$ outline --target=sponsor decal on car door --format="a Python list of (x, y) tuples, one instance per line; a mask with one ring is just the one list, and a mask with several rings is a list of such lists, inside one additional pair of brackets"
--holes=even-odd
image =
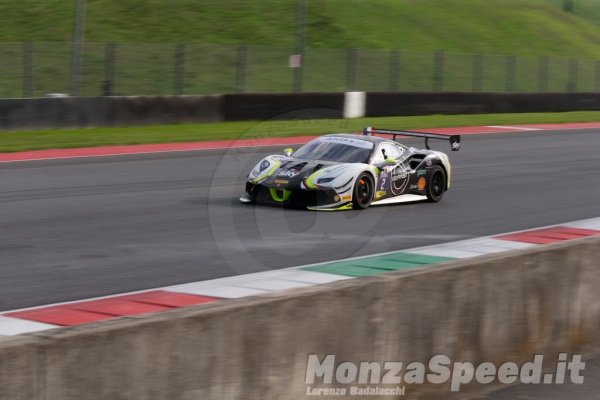
[(407, 172), (403, 165), (398, 165), (393, 171), (390, 185), (390, 189), (393, 195), (399, 195), (403, 193), (407, 186), (409, 179), (409, 172)]
[(390, 173), (385, 170), (384, 169), (379, 176), (378, 186), (377, 191), (386, 191), (389, 189), (390, 183)]

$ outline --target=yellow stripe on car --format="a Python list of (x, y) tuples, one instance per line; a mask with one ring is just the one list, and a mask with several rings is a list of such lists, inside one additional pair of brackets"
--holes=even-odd
[(347, 204), (337, 208), (323, 208), (307, 207), (308, 210), (317, 211), (335, 211), (348, 210), (353, 208), (352, 204), (350, 203)]
[[(280, 202), (284, 202), (288, 200), (292, 192), (291, 190), (286, 190), (269, 188), (271, 196), (275, 201)], [(281, 196), (277, 193), (281, 191)]]
[(309, 176), (309, 177), (305, 179), (306, 186), (311, 189), (313, 189), (317, 188), (316, 184), (313, 183), (312, 180), (324, 172), (328, 170), (324, 169), (322, 169)]

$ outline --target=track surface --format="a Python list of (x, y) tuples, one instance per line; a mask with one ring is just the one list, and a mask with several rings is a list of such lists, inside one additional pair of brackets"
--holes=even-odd
[[(125, 292), (175, 284), (408, 248), (537, 227), (599, 216), (600, 174), (598, 155), (600, 136), (595, 130), (504, 133), (464, 137), (461, 152), (449, 152), (446, 143), (435, 143), (435, 148), (448, 152), (453, 163), (452, 188), (439, 204), (418, 203), (375, 207), (363, 212), (320, 213), (240, 204), (237, 199), (242, 194), (245, 176), (262, 156), (279, 152), (279, 148), (220, 150), (10, 163), (0, 165), (0, 311)], [(408, 144), (422, 146), (421, 140), (404, 140)]]

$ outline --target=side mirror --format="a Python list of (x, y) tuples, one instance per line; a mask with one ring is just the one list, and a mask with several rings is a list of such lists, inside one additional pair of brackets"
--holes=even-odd
[(293, 151), (292, 148), (287, 148), (283, 151), (285, 155), (289, 157), (289, 155), (290, 157)]
[(382, 162), (375, 165), (379, 169), (390, 166), (394, 166), (397, 165), (397, 161), (396, 160), (391, 158), (387, 158), (386, 160)]

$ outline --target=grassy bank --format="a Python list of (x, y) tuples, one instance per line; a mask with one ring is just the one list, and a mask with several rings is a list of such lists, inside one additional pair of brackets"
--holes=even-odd
[[(561, 57), (600, 58), (600, 34), (594, 21), (600, 10), (592, 0), (577, 0), (575, 13), (563, 12), (560, 0), (308, 0), (307, 43), (308, 47), (327, 48), (357, 47), (375, 49), (401, 48), (406, 50), (528, 55), (543, 55)], [(274, 46), (294, 46), (296, 0), (262, 0), (258, 1), (220, 0), (88, 0), (85, 37), (88, 42), (187, 43), (204, 44), (240, 44)], [(71, 40), (75, 1), (53, 0), (35, 0), (7, 1), (0, 1), (0, 14), (4, 17), (0, 32), (0, 42), (31, 41), (62, 42)]]
[(212, 124), (196, 124), (119, 128), (105, 128), (70, 130), (54, 130), (23, 132), (10, 132), (0, 133), (0, 152), (11, 152), (58, 148), (72, 148), (119, 145), (226, 140), (231, 139), (250, 139), (258, 137), (280, 137), (310, 135), (345, 132), (359, 132), (366, 126), (374, 126), (392, 129), (407, 129), (491, 125), (512, 125), (516, 124), (590, 122), (600, 121), (600, 112), (572, 112), (568, 113), (540, 113), (461, 115), (441, 115), (406, 117), (366, 118), (347, 120), (310, 120), (299, 122), (271, 121), (267, 122), (232, 122)]
[[(569, 58), (578, 58), (576, 91), (597, 91), (596, 59), (600, 59), (600, 31), (595, 17), (600, 11), (590, 0), (577, 0), (574, 12), (563, 12), (561, 0), (307, 0), (307, 47), (303, 60), (303, 91), (336, 92), (348, 90), (373, 91), (434, 91), (436, 65), (434, 51), (445, 51), (443, 81), (444, 91), (501, 91), (566, 91), (574, 78)], [(296, 0), (263, 0), (259, 1), (221, 0), (88, 0), (81, 94), (87, 96), (103, 95), (107, 77), (112, 77), (112, 95), (148, 95), (285, 92), (293, 91), (295, 69), (288, 67), (288, 58), (294, 51)], [(50, 93), (69, 93), (71, 82), (72, 29), (75, 1), (53, 0), (0, 1), (0, 43), (0, 72), (0, 98), (40, 96)], [(508, 82), (510, 65), (514, 65), (514, 82)], [(31, 52), (23, 45), (22, 41), (34, 41)], [(518, 55), (512, 64), (506, 55)], [(249, 45), (245, 50), (234, 45)], [(359, 48), (355, 54), (347, 48)], [(474, 54), (486, 54), (482, 59)]]

